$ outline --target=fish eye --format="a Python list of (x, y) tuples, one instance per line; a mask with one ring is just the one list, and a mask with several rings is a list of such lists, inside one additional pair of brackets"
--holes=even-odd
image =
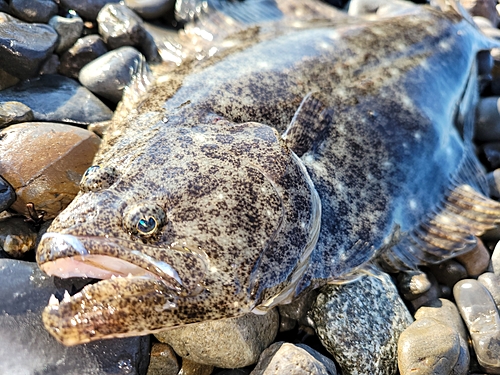
[(93, 165), (86, 170), (81, 179), (80, 184), (80, 188), (83, 192), (96, 191), (108, 188), (110, 186), (114, 183), (117, 178), (118, 174), (114, 167), (102, 167), (98, 165)]
[(154, 233), (156, 230), (158, 226), (157, 220), (152, 216), (147, 217), (149, 218), (142, 218), (138, 221), (137, 226), (137, 230), (141, 235), (148, 236)]
[(125, 228), (130, 234), (142, 237), (150, 237), (157, 233), (165, 223), (166, 219), (166, 215), (164, 210), (161, 207), (154, 203), (145, 202), (143, 203), (138, 203), (130, 206), (125, 210), (123, 218), (123, 224)]

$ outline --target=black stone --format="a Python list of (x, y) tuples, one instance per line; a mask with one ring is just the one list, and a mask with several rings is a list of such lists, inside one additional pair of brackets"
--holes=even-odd
[(100, 36), (93, 34), (81, 38), (67, 51), (61, 56), (59, 68), (59, 73), (72, 78), (77, 78), (80, 71), (84, 66), (100, 56), (108, 52), (108, 49)]
[(58, 7), (56, 3), (52, 0), (10, 0), (10, 10), (11, 14), (25, 21), (30, 22), (47, 23), (52, 16), (56, 15), (58, 11)]
[(16, 199), (16, 195), (15, 191), (11, 185), (1, 177), (0, 178), (0, 212), (4, 211), (12, 205)]

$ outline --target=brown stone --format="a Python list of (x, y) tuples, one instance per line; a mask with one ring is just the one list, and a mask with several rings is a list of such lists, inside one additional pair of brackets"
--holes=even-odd
[(197, 363), (184, 358), (182, 361), (182, 367), (178, 375), (208, 375), (212, 374), (214, 367), (210, 365), (206, 365)]
[(148, 368), (147, 375), (177, 375), (179, 371), (179, 366), (177, 358), (174, 351), (168, 344), (154, 342), (152, 345), (149, 364)]
[(488, 269), (489, 264), (490, 260), (490, 255), (488, 251), (481, 240), (479, 238), (476, 247), (471, 251), (457, 257), (455, 259), (463, 265), (467, 269), (467, 274), (471, 277), (477, 277)]
[(28, 215), (26, 204), (32, 202), (37, 210), (42, 210), (46, 212), (45, 219), (53, 218), (70, 203), (79, 191), (79, 182), (83, 173), (90, 166), (101, 140), (93, 133), (81, 128), (55, 123), (44, 123), (32, 122), (10, 126), (0, 132), (0, 175), (16, 189), (17, 199), (11, 208), (22, 214)]

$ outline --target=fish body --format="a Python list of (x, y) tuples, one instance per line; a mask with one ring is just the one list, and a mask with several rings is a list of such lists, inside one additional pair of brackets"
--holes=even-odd
[(483, 197), (483, 175), (471, 150), (470, 135), (477, 95), (475, 53), (492, 45), (474, 26), (455, 13), (443, 13), (429, 8), (416, 14), (371, 22), (362, 21), (288, 27), (274, 36), (267, 36), (212, 60), (170, 82), (157, 84), (132, 114), (109, 130), (94, 164), (81, 179), (82, 193), (56, 218), (42, 239), (37, 252), (37, 262), (46, 273), (63, 277), (91, 277), (103, 280), (60, 302), (52, 298), (42, 317), (48, 330), (63, 343), (70, 345), (108, 337), (122, 337), (149, 333), (185, 324), (263, 311), (289, 301), (303, 290), (346, 279), (379, 256), (388, 268), (414, 268), (421, 264), (438, 262), (474, 247), (475, 235), (494, 225), (500, 212), (499, 205)]

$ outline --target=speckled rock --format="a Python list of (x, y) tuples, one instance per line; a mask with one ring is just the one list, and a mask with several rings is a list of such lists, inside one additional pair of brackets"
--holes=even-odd
[(93, 34), (78, 39), (72, 47), (61, 55), (59, 70), (58, 68), (59, 73), (68, 77), (77, 78), (81, 68), (100, 56), (108, 52), (108, 49), (101, 37), (99, 35)]
[(342, 285), (329, 285), (322, 288), (309, 314), (316, 326), (316, 331), (325, 348), (332, 354), (341, 367), (344, 375), (355, 374), (397, 374), (397, 341), (402, 331), (412, 323), (413, 319), (399, 296), (396, 288), (388, 275), (381, 273), (378, 277), (372, 276), (364, 276), (350, 283)]
[(134, 75), (141, 71), (142, 67), (146, 63), (141, 53), (132, 47), (122, 47), (105, 54), (83, 67), (79, 74), (79, 80), (85, 87), (95, 94), (103, 97), (117, 104), (121, 100), (124, 88), (130, 83)]
[(22, 22), (4, 13), (0, 13), (0, 59), (3, 70), (7, 73), (20, 79), (25, 79), (33, 77), (37, 74), (42, 64), (52, 53), (56, 46), (58, 36), (52, 27), (42, 24), (31, 24)]
[(413, 300), (417, 298), (427, 291), (431, 288), (431, 283), (425, 273), (421, 271), (409, 271), (405, 272), (400, 272), (397, 277), (397, 285), (400, 292), (406, 300)]
[(493, 298), (496, 304), (498, 309), (500, 309), (500, 276), (490, 272), (486, 272), (478, 277), (478, 281), (485, 286)]
[(97, 19), (100, 35), (110, 48), (114, 49), (125, 46), (133, 46), (140, 50), (145, 56), (148, 61), (155, 62), (162, 61), (153, 38), (145, 28), (142, 19), (130, 9), (124, 5), (120, 4), (108, 4), (100, 11)]
[(125, 5), (134, 11), (138, 14), (144, 19), (152, 19), (161, 17), (175, 5), (175, 0), (125, 0)]
[(476, 277), (478, 276), (487, 270), (490, 260), (490, 255), (488, 251), (481, 240), (479, 238), (476, 247), (471, 251), (454, 258), (459, 262), (465, 267), (467, 272), (468, 276), (472, 277)]
[(10, 13), (24, 21), (32, 23), (47, 23), (51, 17), (55, 15), (58, 11), (58, 7), (56, 3), (52, 0), (10, 0)]
[(10, 218), (0, 219), (0, 246), (6, 253), (15, 258), (20, 258), (24, 256), (27, 251), (34, 250), (37, 237), (37, 233), (31, 225), (22, 217), (8, 217)]
[(11, 185), (0, 176), (0, 212), (4, 211), (12, 205), (16, 199), (16, 196), (15, 191)]
[(290, 343), (280, 342), (276, 342), (263, 352), (255, 368), (250, 375), (279, 375), (283, 374), (304, 375), (308, 375), (312, 374), (319, 375), (337, 375), (335, 363), (330, 359), (322, 355), (311, 348), (305, 345), (300, 344), (296, 345)]
[(497, 0), (460, 0), (460, 4), (473, 16), (479, 16), (484, 17), (490, 20), (495, 27), (498, 23), (498, 14), (496, 8)]
[(480, 99), (477, 108), (477, 114), (475, 128), (475, 139), (484, 142), (489, 142), (500, 141), (500, 125), (499, 102), (499, 97), (486, 97)]
[(0, 374), (27, 375), (62, 375), (75, 374), (82, 375), (141, 374), (146, 372), (149, 336), (121, 339), (105, 340), (89, 344), (66, 347), (56, 341), (44, 328), (40, 316), (51, 294), (55, 293), (61, 295), (65, 289), (72, 289), (71, 280), (56, 280), (43, 274), (34, 263), (8, 259), (0, 259), (0, 334)]
[(10, 125), (18, 123), (25, 122), (33, 120), (33, 113), (31, 109), (27, 106), (19, 102), (12, 101), (8, 102), (0, 102), (0, 129)]
[(81, 176), (90, 165), (100, 143), (100, 139), (94, 134), (84, 129), (56, 123), (25, 123), (11, 126), (0, 132), (0, 153), (2, 157), (0, 161), (0, 175), (12, 185), (17, 194), (17, 201), (10, 207), (21, 214), (28, 214), (26, 207), (27, 202), (34, 202), (36, 209), (47, 211), (45, 218), (52, 218), (65, 208), (78, 192)]
[(102, 7), (108, 3), (119, 3), (120, 0), (84, 0), (86, 1), (78, 0), (60, 0), (61, 6), (66, 9), (71, 9), (77, 12), (83, 18), (91, 21), (96, 20), (98, 14)]
[(496, 275), (500, 275), (500, 240), (496, 245), (492, 254), (491, 258), (491, 262), (493, 270), (493, 271)]
[(492, 297), (488, 291), (479, 281), (471, 279), (466, 279), (457, 283), (454, 288), (454, 296), (461, 315), (468, 329), (479, 364), (490, 374), (500, 374), (500, 317), (494, 301)]
[(35, 121), (46, 121), (61, 122), (81, 124), (88, 124), (94, 122), (109, 120), (112, 116), (112, 111), (106, 106), (88, 90), (73, 80), (63, 76), (57, 75), (44, 75), (35, 79), (24, 81), (12, 87), (0, 92), (0, 101), (18, 101), (23, 103), (32, 109)]
[(467, 271), (464, 266), (455, 260), (452, 259), (436, 265), (432, 265), (428, 267), (438, 282), (447, 286), (451, 288), (460, 280), (467, 278)]
[(84, 24), (82, 19), (80, 17), (76, 16), (69, 18), (58, 16), (53, 16), (49, 21), (49, 25), (53, 27), (56, 32), (58, 33), (59, 37), (58, 43), (56, 49), (56, 53), (60, 54), (65, 51), (73, 45), (78, 39), (82, 33)]
[(172, 348), (168, 344), (160, 343), (155, 343), (152, 344), (149, 363), (148, 370), (146, 375), (177, 375), (179, 371), (179, 364), (176, 356)]
[(233, 368), (244, 367), (257, 362), (261, 353), (274, 339), (277, 333), (279, 324), (279, 313), (274, 309), (265, 315), (258, 315), (250, 313), (240, 317), (197, 323), (154, 334), (160, 341), (171, 345), (177, 354), (182, 357), (198, 363), (225, 368)]

